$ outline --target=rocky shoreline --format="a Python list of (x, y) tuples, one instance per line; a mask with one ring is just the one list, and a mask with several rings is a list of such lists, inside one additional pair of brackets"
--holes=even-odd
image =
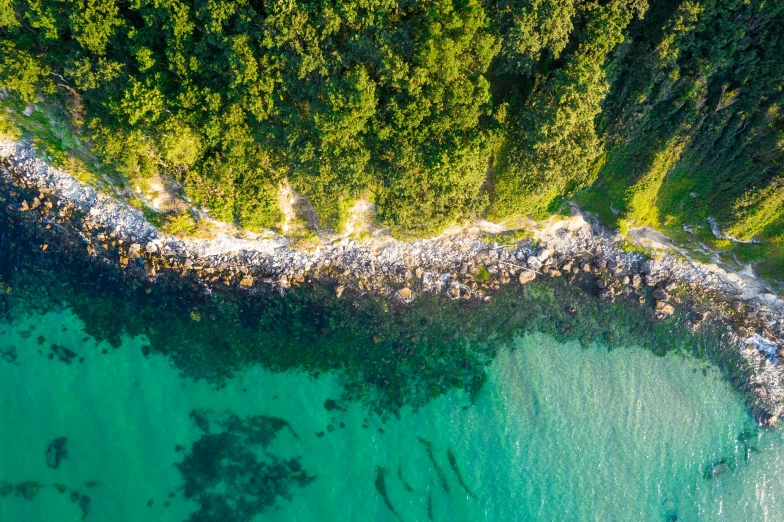
[[(7, 140), (0, 143), (0, 200), (7, 210), (34, 216), (43, 227), (58, 227), (79, 235), (82, 247), (96, 260), (117, 265), (130, 276), (155, 281), (163, 272), (197, 277), (207, 288), (218, 286), (250, 294), (263, 285), (280, 290), (307, 283), (330, 285), (338, 298), (352, 293), (382, 295), (407, 303), (424, 293), (442, 293), (452, 299), (489, 301), (503, 284), (526, 284), (538, 278), (565, 278), (570, 282), (589, 280), (588, 291), (605, 300), (636, 299), (643, 306), (649, 306), (660, 320), (679, 311), (688, 313), (691, 327), (698, 329), (705, 319), (723, 321), (732, 329), (731, 342), (748, 364), (750, 377), (734, 384), (744, 393), (755, 419), (762, 425), (775, 426), (784, 409), (784, 303), (761, 285), (733, 273), (668, 253), (650, 259), (641, 253), (624, 250), (624, 238), (588, 221), (577, 209), (572, 217), (533, 226), (528, 238), (499, 245), (496, 237), (484, 235), (475, 227), (432, 239), (404, 242), (388, 237), (359, 241), (338, 237), (308, 252), (292, 248), (286, 237), (276, 236), (271, 239), (244, 239), (223, 234), (211, 240), (177, 238), (161, 232), (145, 219), (141, 212), (76, 180), (72, 176), (41, 161), (29, 145)], [(44, 253), (50, 245), (41, 244)]]

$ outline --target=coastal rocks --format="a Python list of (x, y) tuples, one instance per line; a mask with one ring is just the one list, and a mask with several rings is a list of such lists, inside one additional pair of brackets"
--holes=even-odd
[(518, 276), (518, 280), (521, 285), (524, 285), (536, 279), (536, 272), (533, 270), (522, 270)]
[(532, 256), (527, 259), (527, 264), (531, 269), (535, 270), (539, 270), (543, 265), (542, 266), (542, 261), (538, 258), (534, 256)]
[(67, 437), (58, 437), (50, 443), (46, 451), (46, 462), (47, 466), (53, 469), (57, 469), (63, 460), (68, 457), (67, 444)]
[(773, 428), (778, 427), (779, 415), (771, 412), (762, 407), (758, 407), (753, 409), (752, 414), (755, 420), (760, 426), (768, 428)]
[[(387, 237), (365, 242), (333, 237), (311, 251), (301, 251), (289, 246), (289, 239), (269, 234), (270, 239), (248, 239), (222, 232), (212, 241), (175, 238), (157, 230), (138, 212), (36, 159), (31, 147), (15, 142), (12, 152), (0, 159), (7, 171), (1, 177), (9, 205), (27, 210), (15, 216), (29, 225), (32, 234), (42, 234), (48, 225), (74, 237), (66, 248), (90, 249), (95, 261), (125, 268), (123, 276), (154, 284), (179, 275), (203, 282), (207, 291), (249, 293), (244, 289), (264, 287), (280, 292), (304, 282), (326, 286), (340, 298), (346, 290), (408, 302), (421, 292), (457, 299), (489, 300), (501, 286), (514, 279), (525, 285), (538, 276), (566, 275), (569, 283), (607, 300), (620, 299), (648, 302), (644, 285), (650, 287), (659, 319), (675, 312), (674, 304), (688, 313), (692, 298), (700, 302), (697, 307), (711, 309), (717, 322), (731, 316), (736, 333), (754, 331), (772, 340), (778, 346), (784, 346), (783, 304), (770, 292), (763, 302), (735, 284), (737, 274), (721, 272), (667, 253), (649, 260), (639, 253), (624, 251), (618, 236), (591, 223), (548, 230), (548, 224), (533, 232), (533, 239), (513, 242), (488, 235), (464, 233), (434, 239), (406, 242)], [(754, 373), (765, 373), (764, 384), (769, 393), (764, 397), (753, 397), (772, 414), (782, 413), (774, 405), (783, 398), (776, 394), (783, 372), (774, 365), (783, 358), (774, 354), (766, 354), (768, 361), (748, 358)], [(70, 364), (77, 355), (66, 348), (51, 351), (51, 356)], [(18, 361), (16, 351), (6, 348), (0, 355), (5, 362)], [(56, 256), (59, 248), (55, 241), (44, 242), (49, 245), (47, 257)], [(705, 319), (691, 313), (686, 324), (698, 326)], [(671, 298), (674, 283), (685, 291)], [(201, 319), (200, 313), (193, 313), (193, 321)], [(552, 281), (546, 284), (561, 285), (567, 282)]]
[(405, 301), (409, 301), (413, 298), (413, 293), (411, 289), (407, 287), (400, 287), (397, 292), (400, 298), (401, 298)]
[(675, 310), (673, 306), (663, 301), (656, 301), (654, 309), (656, 312), (665, 316), (669, 316), (675, 313)]

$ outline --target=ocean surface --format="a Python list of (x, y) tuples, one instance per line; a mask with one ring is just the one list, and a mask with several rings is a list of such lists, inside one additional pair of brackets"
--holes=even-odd
[[(340, 384), (329, 372), (314, 378), (303, 372), (276, 373), (253, 367), (228, 380), (221, 389), (183, 377), (165, 356), (143, 356), (144, 338), (126, 338), (119, 350), (84, 334), (84, 324), (67, 309), (0, 326), (0, 345), (7, 355), (14, 345), (16, 358), (0, 361), (0, 485), (6, 485), (0, 504), (1, 521), (356, 520), (748, 520), (782, 520), (784, 489), (784, 446), (780, 432), (757, 432), (740, 397), (706, 363), (675, 355), (660, 356), (633, 346), (608, 351), (600, 344), (561, 343), (542, 333), (523, 334), (501, 350), (487, 369), (487, 379), (473, 403), (462, 390), (452, 390), (415, 409), (406, 408), (384, 422), (359, 402), (339, 402)], [(52, 343), (76, 353), (68, 363), (49, 355)], [(65, 437), (65, 452), (55, 469), (50, 444)], [(706, 466), (727, 462), (719, 476), (705, 478)], [(228, 510), (211, 501), (222, 496)]]
[(305, 287), (280, 295), (271, 292), (236, 295), (175, 283), (138, 281), (54, 247), (45, 253), (28, 234), (0, 226), (0, 522), (261, 521), (784, 521), (784, 442), (781, 431), (757, 430), (741, 395), (732, 388), (735, 361), (721, 350), (721, 324), (692, 335), (683, 328), (683, 317), (654, 321), (648, 307), (599, 301), (578, 284), (547, 282), (503, 289), (489, 305), (421, 296), (411, 305), (353, 294), (337, 300), (329, 287)]

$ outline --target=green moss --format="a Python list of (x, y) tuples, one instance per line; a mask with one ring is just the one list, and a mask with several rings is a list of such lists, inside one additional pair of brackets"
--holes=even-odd
[(479, 271), (475, 276), (475, 280), (478, 282), (485, 282), (489, 280), (491, 276), (491, 275), (488, 270), (485, 266), (482, 266)]

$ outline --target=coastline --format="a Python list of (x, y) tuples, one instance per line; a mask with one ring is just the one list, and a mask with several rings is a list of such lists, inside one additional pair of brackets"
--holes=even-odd
[(338, 297), (354, 293), (386, 296), (407, 303), (424, 293), (442, 293), (453, 299), (489, 301), (503, 284), (525, 284), (536, 278), (566, 278), (572, 283), (578, 274), (591, 280), (591, 290), (601, 299), (637, 298), (642, 306), (652, 307), (660, 320), (684, 307), (695, 329), (707, 318), (725, 320), (733, 329), (733, 344), (753, 371), (751, 377), (735, 385), (747, 396), (750, 409), (760, 425), (775, 426), (784, 412), (784, 377), (781, 370), (784, 356), (784, 301), (765, 290), (765, 285), (748, 273), (731, 272), (668, 253), (649, 259), (641, 253), (624, 250), (624, 238), (607, 230), (576, 209), (571, 218), (549, 220), (530, 229), (530, 238), (503, 245), (488, 242), (477, 225), (431, 239), (404, 242), (388, 237), (359, 241), (339, 237), (308, 252), (288, 246), (288, 239), (279, 235), (271, 239), (243, 239), (221, 233), (214, 239), (183, 239), (164, 234), (147, 221), (141, 212), (76, 180), (72, 176), (41, 161), (29, 146), (8, 140), (0, 142), (1, 182), (4, 205), (47, 227), (53, 226), (78, 235), (81, 246), (97, 261), (116, 265), (130, 276), (155, 281), (163, 272), (193, 276), (208, 287), (216, 286), (250, 294), (263, 285), (283, 292), (293, 286), (312, 282), (330, 286)]

